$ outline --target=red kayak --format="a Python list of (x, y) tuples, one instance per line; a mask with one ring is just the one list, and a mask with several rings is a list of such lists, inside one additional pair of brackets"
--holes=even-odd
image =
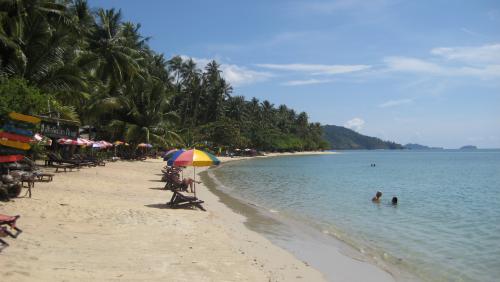
[(32, 140), (29, 137), (12, 133), (0, 131), (0, 139), (3, 138), (5, 138), (9, 140), (22, 142), (24, 143), (28, 143)]
[(23, 159), (25, 157), (22, 155), (13, 155), (1, 156), (0, 154), (0, 163), (15, 162)]

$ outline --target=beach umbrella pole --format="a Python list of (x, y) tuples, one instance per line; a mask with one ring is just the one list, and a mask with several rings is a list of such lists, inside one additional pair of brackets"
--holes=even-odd
[(196, 177), (196, 166), (193, 166), (194, 172), (194, 180), (193, 178), (194, 184), (193, 182), (194, 188), (194, 196), (196, 199), (196, 179), (195, 181)]

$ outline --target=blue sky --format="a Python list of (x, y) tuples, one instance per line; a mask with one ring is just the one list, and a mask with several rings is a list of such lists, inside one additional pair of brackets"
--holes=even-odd
[(181, 55), (194, 58), (201, 67), (212, 58), (221, 63), (226, 78), (235, 88), (233, 95), (266, 99), (276, 105), (285, 104), (299, 111), (306, 111), (312, 121), (349, 127), (361, 133), (400, 143), (416, 143), (454, 148), (471, 143), (482, 148), (500, 148), (500, 1), (439, 1), (356, 0), (314, 1), (178, 1), (90, 0), (92, 7), (120, 8), (126, 20), (142, 24), (142, 34), (151, 37), (150, 44), (153, 49), (168, 56)]

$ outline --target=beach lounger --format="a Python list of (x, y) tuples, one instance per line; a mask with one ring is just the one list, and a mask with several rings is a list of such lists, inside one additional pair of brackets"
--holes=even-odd
[(41, 182), (49, 182), (53, 180), (53, 178), (54, 174), (50, 173), (35, 173), (36, 181)]
[[(9, 244), (5, 241), (1, 239), (0, 240), (0, 252), (5, 248), (9, 246)], [(6, 227), (0, 227), (0, 234), (8, 234), (4, 231), (6, 231)]]
[(84, 166), (89, 166), (93, 165), (93, 164), (76, 159), (64, 159), (56, 153), (50, 152), (47, 155), (48, 158), (47, 165), (51, 166), (58, 165), (71, 165), (79, 167)]
[[(20, 215), (12, 216), (11, 216), (0, 214), (0, 228), (1, 226), (3, 232), (9, 236), (13, 238), (17, 238), (20, 233), (21, 235), (22, 231), (22, 230), (17, 227), (16, 224), (17, 219), (19, 219)], [(15, 233), (14, 233), (10, 231), (5, 227), (9, 227), (11, 229), (15, 230)]]
[(68, 168), (71, 172), (74, 169), (79, 169), (79, 167), (78, 165), (68, 164), (53, 164), (50, 166), (56, 168), (55, 172), (59, 172), (59, 169), (63, 169), (64, 171), (65, 172), (66, 172)]
[(204, 211), (206, 211), (202, 205), (201, 204), (205, 202), (196, 198), (198, 197), (186, 195), (179, 191), (174, 190), (173, 193), (171, 200), (167, 204), (169, 207), (174, 208), (178, 208), (191, 207), (193, 206), (198, 208)]

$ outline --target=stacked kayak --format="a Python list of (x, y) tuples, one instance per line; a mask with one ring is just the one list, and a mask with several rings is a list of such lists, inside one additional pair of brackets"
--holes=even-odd
[(11, 162), (22, 160), (25, 154), (31, 147), (29, 143), (32, 139), (37, 124), (41, 121), (39, 118), (14, 112), (11, 112), (0, 130), (0, 163)]

